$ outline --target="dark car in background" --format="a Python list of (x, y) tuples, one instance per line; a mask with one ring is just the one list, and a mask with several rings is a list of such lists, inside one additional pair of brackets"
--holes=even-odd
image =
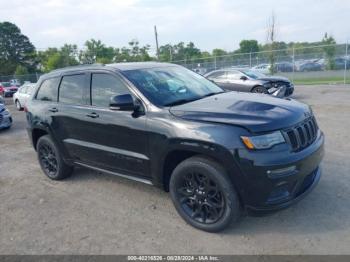
[(347, 59), (343, 57), (338, 57), (340, 58), (335, 58), (334, 61), (334, 69), (339, 70), (344, 70), (345, 68), (350, 69), (350, 59)]
[(325, 68), (324, 67), (321, 63), (312, 61), (307, 61), (303, 62), (297, 63), (296, 69), (298, 70), (296, 71), (304, 72), (317, 71), (321, 71)]
[(284, 208), (300, 200), (314, 188), (321, 176), (320, 163), (323, 156), (324, 137), (309, 106), (293, 100), (280, 99), (269, 96), (236, 92), (224, 92), (221, 88), (199, 75), (177, 64), (151, 63), (128, 63), (80, 66), (58, 70), (40, 77), (34, 93), (25, 110), (28, 124), (28, 134), (37, 153), (42, 170), (50, 178), (56, 180), (66, 178), (72, 173), (74, 166), (80, 166), (154, 185), (169, 191), (175, 207), (183, 219), (194, 227), (211, 232), (222, 230), (238, 218), (242, 210), (260, 213)]
[(275, 68), (277, 72), (293, 72), (294, 68), (293, 64), (289, 62), (279, 62), (275, 64)]
[(0, 82), (0, 95), (4, 96), (5, 97), (12, 97), (14, 93), (16, 93), (18, 91), (18, 87), (14, 85), (9, 82)]
[(267, 76), (261, 73), (248, 69), (222, 69), (220, 70), (216, 70), (206, 74), (205, 77), (212, 81), (222, 88), (229, 91), (236, 91), (258, 93), (263, 93), (273, 95), (279, 97), (283, 97), (290, 96), (294, 91), (294, 86), (287, 78), (275, 76)]

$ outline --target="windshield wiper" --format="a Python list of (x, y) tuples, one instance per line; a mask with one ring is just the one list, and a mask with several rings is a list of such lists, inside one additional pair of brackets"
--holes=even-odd
[(202, 98), (211, 96), (219, 94), (224, 93), (224, 91), (219, 91), (221, 92), (212, 92), (207, 94), (202, 97)]
[(222, 92), (215, 92), (209, 93), (201, 97), (190, 99), (182, 99), (172, 102), (165, 104), (163, 105), (166, 106), (174, 106), (184, 104), (190, 102), (191, 102), (202, 99), (206, 97), (212, 96), (218, 94), (224, 93), (224, 91), (220, 91)]
[(190, 102), (200, 99), (201, 98), (195, 98), (193, 99), (182, 99), (172, 102), (165, 104), (163, 105), (166, 106), (173, 106), (180, 105)]

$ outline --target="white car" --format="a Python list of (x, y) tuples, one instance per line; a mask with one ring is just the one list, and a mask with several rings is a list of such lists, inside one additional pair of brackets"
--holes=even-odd
[(26, 105), (26, 104), (32, 93), (34, 89), (35, 85), (36, 84), (30, 83), (29, 83), (21, 86), (17, 92), (13, 95), (13, 100), (16, 107), (19, 111), (23, 109)]
[(270, 64), (262, 64), (252, 67), (252, 70), (255, 71), (265, 74), (270, 74), (270, 70), (271, 66)]

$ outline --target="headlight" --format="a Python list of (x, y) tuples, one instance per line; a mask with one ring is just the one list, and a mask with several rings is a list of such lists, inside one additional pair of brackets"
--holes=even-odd
[(8, 109), (4, 110), (4, 114), (3, 112), (4, 115), (9, 115), (10, 113)]
[(263, 84), (264, 87), (267, 88), (271, 88), (272, 86), (272, 84), (268, 82), (268, 83)]
[(248, 149), (266, 149), (270, 148), (275, 145), (282, 143), (285, 143), (285, 139), (280, 131), (277, 131), (272, 133), (258, 136), (251, 136), (249, 137), (245, 136), (241, 136), (241, 138), (243, 142)]

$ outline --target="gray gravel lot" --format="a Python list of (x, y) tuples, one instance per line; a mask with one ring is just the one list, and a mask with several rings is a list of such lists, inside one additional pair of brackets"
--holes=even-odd
[(319, 184), (310, 195), (293, 207), (265, 217), (243, 217), (239, 224), (219, 234), (212, 234), (199, 231), (186, 224), (175, 211), (168, 194), (156, 188), (110, 175), (102, 174), (85, 169), (77, 169), (72, 177), (64, 181), (58, 182), (52, 181), (45, 177), (38, 165), (35, 152), (30, 145), (25, 129), (25, 113), (16, 111), (13, 105), (8, 105), (14, 117), (14, 125), (10, 130), (0, 131), (0, 254), (205, 254), (350, 254), (350, 162), (349, 158), (350, 148), (350, 86), (297, 86), (294, 97), (311, 105), (317, 117), (319, 125), (326, 135), (326, 154), (323, 164), (323, 175)]

